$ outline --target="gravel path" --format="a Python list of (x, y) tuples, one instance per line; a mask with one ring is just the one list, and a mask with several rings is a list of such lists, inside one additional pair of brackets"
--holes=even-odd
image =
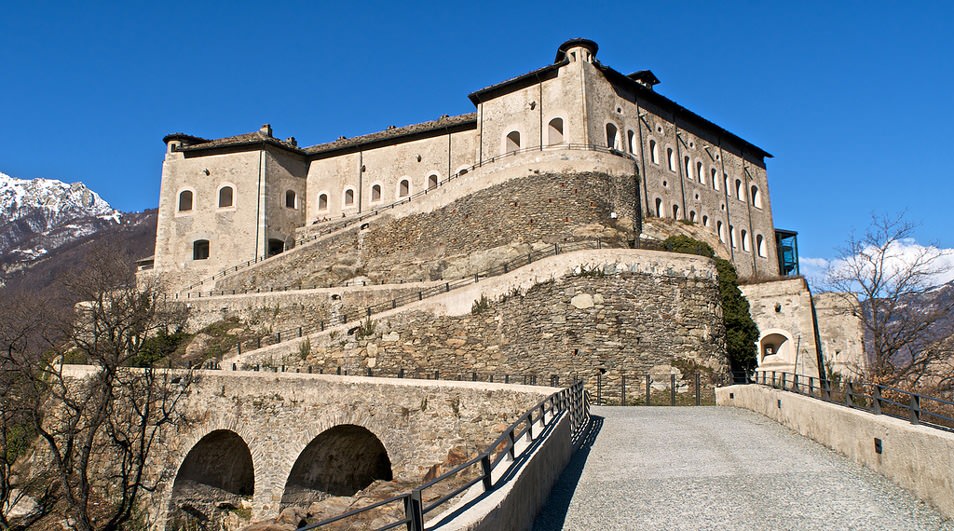
[(954, 529), (954, 523), (881, 476), (751, 411), (725, 407), (593, 407), (594, 430), (562, 475), (534, 526), (534, 530), (737, 529), (865, 529)]

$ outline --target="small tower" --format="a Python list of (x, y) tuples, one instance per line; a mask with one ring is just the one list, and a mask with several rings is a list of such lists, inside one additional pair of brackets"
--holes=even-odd
[(564, 42), (559, 47), (554, 62), (559, 63), (565, 60), (572, 62), (580, 61), (592, 63), (598, 51), (598, 47), (597, 43), (591, 40), (582, 38), (575, 38)]

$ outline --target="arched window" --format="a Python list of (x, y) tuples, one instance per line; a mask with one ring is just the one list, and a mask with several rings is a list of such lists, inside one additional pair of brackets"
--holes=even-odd
[(751, 248), (750, 247), (749, 234), (745, 229), (741, 229), (741, 239), (742, 247), (743, 251), (750, 252)]
[(651, 139), (649, 143), (651, 155), (651, 162), (655, 164), (659, 164), (658, 155), (658, 146), (656, 141)]
[(323, 211), (328, 209), (328, 194), (323, 193), (318, 196), (318, 210)]
[(684, 170), (686, 179), (693, 180), (691, 164), (690, 157), (686, 156), (684, 158)]
[(344, 195), (344, 206), (354, 206), (354, 190), (349, 188), (345, 190)]
[(636, 136), (635, 131), (629, 130), (627, 134), (628, 144), (628, 149), (631, 154), (635, 155), (637, 152), (637, 147), (635, 144), (636, 140)]
[(607, 123), (605, 128), (606, 130), (606, 145), (611, 149), (619, 149), (618, 142), (618, 129), (615, 125), (611, 123)]
[(191, 211), (193, 208), (193, 192), (189, 190), (185, 190), (180, 192), (178, 200), (178, 211), (182, 212)]
[(725, 190), (727, 195), (731, 193), (730, 191), (729, 184), (729, 177), (725, 172), (724, 175), (723, 181)]
[(736, 248), (738, 246), (737, 245), (734, 226), (730, 224), (729, 228), (729, 232), (730, 244), (732, 248)]
[(402, 179), (399, 184), (399, 197), (406, 197), (410, 195), (410, 181), (406, 179)]
[(696, 212), (693, 210), (691, 210), (689, 214), (689, 221), (694, 223), (696, 220)]
[(717, 224), (717, 231), (720, 242), (725, 243), (724, 225), (723, 225), (722, 221), (718, 221)]
[(674, 204), (672, 207), (672, 213), (674, 221), (679, 219), (679, 206)]
[(439, 179), (437, 174), (433, 174), (429, 176), (428, 177), (428, 190), (432, 190), (437, 188), (438, 186)]
[(757, 235), (756, 240), (758, 256), (763, 257), (767, 256), (766, 250), (765, 241), (762, 235)]
[(205, 260), (209, 258), (210, 254), (210, 246), (209, 241), (204, 239), (194, 241), (193, 246), (193, 260)]
[(709, 227), (710, 225), (710, 221), (708, 216), (707, 215), (703, 215), (702, 218), (702, 223), (704, 227)]
[(756, 185), (752, 185), (750, 190), (751, 196), (752, 205), (757, 208), (762, 208), (762, 202), (760, 192)]
[(564, 141), (564, 124), (563, 119), (558, 117), (550, 120), (548, 128), (548, 145), (553, 145), (562, 144)]
[(696, 169), (696, 176), (700, 184), (705, 184), (705, 174), (703, 164), (702, 162), (697, 162)]
[(663, 203), (662, 199), (658, 198), (656, 198), (655, 203), (655, 212), (656, 216), (661, 218), (663, 214), (662, 213), (662, 203)]
[(381, 201), (381, 186), (378, 184), (376, 184), (371, 187), (371, 202)]
[(742, 200), (744, 200), (743, 195), (744, 194), (743, 190), (742, 181), (736, 178), (735, 183), (735, 192), (737, 199)]
[(674, 152), (672, 148), (667, 148), (667, 154), (668, 164), (669, 170), (675, 172), (676, 170), (676, 157)]
[(521, 136), (519, 131), (513, 131), (508, 133), (506, 137), (506, 147), (505, 151), (507, 153), (519, 150), (521, 146)]
[(224, 186), (219, 190), (218, 199), (218, 208), (233, 207), (233, 188), (230, 186)]
[(285, 194), (285, 206), (288, 208), (296, 208), (296, 201), (297, 197), (295, 192), (291, 190), (287, 190)]
[(717, 172), (715, 168), (714, 167), (711, 171), (710, 175), (711, 179), (711, 183), (713, 187), (714, 190), (719, 190), (719, 186), (717, 176)]

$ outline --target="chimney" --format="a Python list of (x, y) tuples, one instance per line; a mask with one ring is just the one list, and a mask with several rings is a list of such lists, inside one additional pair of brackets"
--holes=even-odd
[(269, 137), (273, 136), (272, 135), (272, 129), (271, 125), (266, 123), (267, 124), (264, 124), (260, 127), (259, 132)]
[(285, 139), (286, 143), (296, 147), (298, 146), (297, 141), (295, 137), (289, 137)]

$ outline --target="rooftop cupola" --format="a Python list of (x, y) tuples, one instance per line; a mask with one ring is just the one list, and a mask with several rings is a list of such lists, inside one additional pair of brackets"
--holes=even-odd
[(592, 63), (597, 53), (598, 49), (597, 43), (591, 40), (582, 38), (574, 38), (562, 43), (558, 49), (554, 63), (560, 63), (566, 59), (571, 62), (582, 61)]

